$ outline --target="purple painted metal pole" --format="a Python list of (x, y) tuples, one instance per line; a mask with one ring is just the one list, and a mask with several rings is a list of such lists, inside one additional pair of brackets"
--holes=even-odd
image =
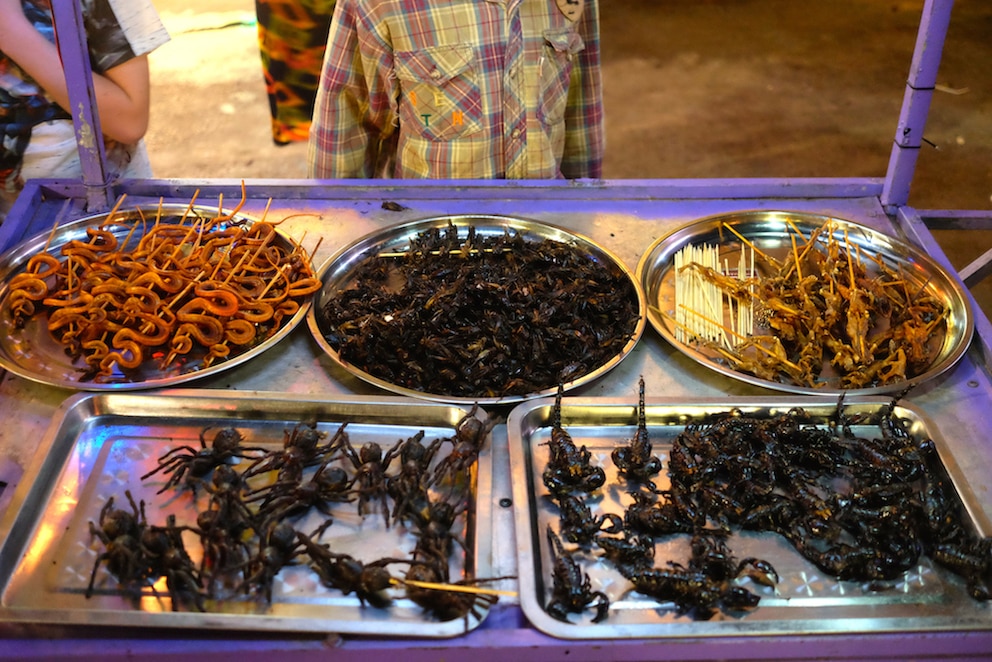
[(80, 3), (75, 0), (53, 0), (52, 7), (56, 30), (56, 39), (65, 73), (70, 104), (69, 112), (72, 117), (76, 133), (82, 172), (82, 180), (87, 192), (87, 207), (90, 212), (104, 211), (110, 208), (112, 202), (106, 170), (106, 159), (101, 127), (96, 110), (95, 92), (92, 83), (92, 73)]
[(926, 0), (924, 7), (902, 107), (880, 202), (887, 208), (907, 205), (910, 187), (923, 138), (923, 133), (934, 89), (945, 38), (949, 24), (953, 0)]

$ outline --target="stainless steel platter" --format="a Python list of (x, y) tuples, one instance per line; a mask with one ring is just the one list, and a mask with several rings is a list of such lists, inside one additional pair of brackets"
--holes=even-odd
[[(961, 285), (938, 264), (913, 246), (865, 226), (845, 220), (814, 214), (783, 211), (746, 211), (708, 217), (684, 226), (658, 239), (643, 254), (636, 271), (648, 301), (648, 319), (657, 332), (686, 356), (706, 367), (733, 379), (789, 393), (871, 395), (902, 391), (910, 385), (931, 380), (951, 368), (965, 352), (973, 334), (974, 321), (969, 300)], [(833, 239), (864, 256), (863, 262), (870, 275), (877, 275), (880, 269), (871, 261), (877, 259), (894, 272), (898, 272), (914, 286), (940, 301), (948, 311), (945, 321), (931, 336), (928, 346), (931, 358), (928, 368), (908, 379), (899, 379), (877, 386), (845, 388), (826, 360), (823, 372), (813, 385), (801, 384), (781, 376), (776, 379), (763, 378), (737, 368), (713, 349), (698, 343), (680, 340), (675, 319), (675, 256), (686, 246), (716, 245), (721, 260), (736, 265), (745, 242), (776, 259), (790, 260), (794, 249), (792, 241), (798, 231), (807, 236), (827, 223), (833, 224)], [(754, 333), (775, 333), (756, 322)], [(721, 323), (730, 318), (729, 308), (724, 302)], [(721, 311), (716, 311), (712, 317), (721, 318)]]
[[(323, 287), (315, 295), (307, 320), (311, 333), (324, 352), (346, 371), (368, 383), (398, 394), (446, 402), (494, 405), (513, 403), (556, 392), (557, 383), (532, 393), (491, 395), (483, 394), (462, 395), (443, 392), (425, 392), (378, 376), (342, 358), (337, 348), (327, 339), (328, 331), (321, 312), (326, 302), (354, 285), (354, 272), (363, 262), (381, 254), (403, 255), (421, 233), (455, 227), (460, 237), (466, 237), (471, 227), (478, 237), (497, 238), (509, 232), (520, 234), (527, 242), (548, 240), (565, 244), (581, 255), (608, 269), (610, 273), (629, 280), (637, 297), (637, 313), (630, 336), (620, 350), (598, 365), (568, 380), (563, 386), (566, 391), (592, 381), (609, 372), (632, 351), (642, 334), (646, 324), (644, 295), (632, 272), (611, 252), (587, 238), (556, 226), (527, 219), (488, 215), (456, 215), (431, 218), (407, 222), (372, 233), (341, 249), (319, 269)], [(541, 302), (534, 301), (535, 311)]]
[[(78, 219), (26, 240), (0, 258), (0, 366), (24, 378), (58, 387), (89, 391), (149, 389), (177, 385), (233, 368), (268, 350), (289, 334), (306, 316), (309, 300), (302, 302), (294, 314), (285, 318), (261, 342), (242, 348), (233, 345), (228, 356), (204, 365), (203, 352), (193, 351), (165, 366), (154, 360), (146, 360), (138, 367), (128, 371), (115, 370), (113, 375), (99, 381), (94, 380), (83, 360), (71, 356), (47, 329), (48, 312), (40, 312), (30, 317), (23, 327), (17, 326), (9, 313), (10, 281), (24, 271), (32, 255), (46, 251), (57, 257), (61, 247), (72, 241), (88, 242), (87, 229), (103, 226), (123, 242), (126, 237), (132, 246), (141, 238), (143, 227), (151, 227), (159, 215), (162, 223), (177, 223), (183, 218), (188, 225), (191, 218), (214, 218), (221, 213), (216, 209), (170, 204), (140, 209), (123, 210), (114, 213), (112, 223), (107, 224), (109, 214), (100, 214)], [(272, 245), (290, 253), (295, 246), (291, 239), (277, 229)], [(251, 225), (254, 221), (249, 217), (234, 215), (230, 223)]]
[[(796, 634), (888, 632), (992, 628), (992, 614), (986, 604), (969, 597), (964, 581), (921, 555), (918, 565), (896, 579), (873, 586), (828, 576), (797, 553), (785, 539), (775, 533), (735, 531), (727, 543), (737, 559), (754, 556), (772, 563), (780, 579), (773, 588), (744, 578), (736, 581), (761, 598), (753, 612), (718, 611), (706, 621), (678, 611), (673, 603), (661, 602), (633, 591), (631, 583), (598, 554), (595, 542), (587, 551), (565, 542), (591, 580), (590, 590), (603, 592), (611, 599), (607, 618), (593, 623), (594, 607), (561, 621), (545, 611), (551, 597), (553, 563), (545, 529), (560, 530), (559, 512), (541, 478), (548, 461), (548, 444), (554, 424), (554, 399), (538, 399), (517, 405), (510, 413), (507, 424), (522, 611), (536, 628), (553, 636), (568, 639), (699, 637)], [(595, 516), (611, 513), (622, 515), (632, 499), (610, 456), (615, 447), (629, 442), (637, 428), (637, 399), (564, 397), (560, 409), (562, 426), (578, 447), (585, 446), (592, 454), (591, 462), (605, 470), (607, 482), (585, 500)], [(688, 426), (735, 409), (755, 417), (780, 415), (800, 406), (817, 426), (827, 426), (837, 412), (837, 402), (800, 396), (774, 396), (708, 400), (646, 398), (645, 417), (654, 452), (663, 462), (662, 472), (654, 478), (658, 490), (667, 490), (669, 454), (674, 438)], [(931, 422), (914, 406), (901, 402), (893, 415), (905, 423), (914, 440), (932, 439), (938, 452), (941, 472), (946, 472), (964, 507), (964, 519), (980, 536), (992, 534), (992, 526)], [(671, 569), (667, 562), (686, 562), (689, 535), (675, 534), (656, 538), (654, 567)], [(845, 414), (869, 417), (890, 404), (886, 399), (867, 396), (845, 399)], [(878, 425), (857, 424), (850, 431), (858, 437), (879, 438)]]
[[(167, 478), (159, 473), (144, 480), (139, 477), (154, 468), (163, 452), (185, 445), (199, 450), (199, 435), (208, 427), (207, 440), (220, 428), (233, 427), (245, 437), (241, 445), (281, 449), (287, 434), (299, 425), (314, 425), (328, 439), (344, 425), (354, 448), (375, 441), (385, 450), (423, 431), (423, 442), (454, 437), (456, 424), (469, 414), (485, 419), (485, 414), (456, 406), (397, 397), (324, 399), (275, 393), (175, 389), (154, 394), (78, 393), (66, 400), (37, 449), (33, 465), (27, 469), (0, 524), (0, 621), (78, 626), (113, 626), (245, 631), (330, 632), (367, 635), (443, 638), (458, 636), (478, 626), (490, 612), (487, 604), (481, 604), (475, 613), (445, 621), (436, 620), (405, 596), (402, 586), (387, 589), (393, 604), (379, 608), (363, 604), (356, 595), (325, 587), (309, 567), (306, 553), (279, 571), (272, 583), (271, 602), (259, 593), (227, 595), (207, 600), (203, 613), (186, 604), (173, 606), (163, 580), (156, 584), (159, 596), (146, 586), (136, 604), (122, 593), (103, 563), (97, 570), (92, 597), (85, 596), (92, 569), (104, 547), (88, 530), (110, 497), (127, 509), (126, 490), (145, 505), (147, 524), (160, 526), (173, 514), (178, 525), (195, 525), (197, 513), (209, 504), (207, 489), (159, 492)], [(378, 510), (360, 515), (355, 501), (331, 504), (333, 524), (315, 539), (340, 554), (347, 554), (366, 563), (385, 557), (409, 557), (415, 538), (403, 524), (388, 526)], [(465, 544), (452, 554), (450, 581), (491, 577), (491, 465), (488, 434), (474, 479), (465, 496), (470, 508), (456, 520), (451, 532)], [(315, 510), (292, 520), (293, 528), (309, 536), (327, 518)], [(196, 532), (182, 533), (187, 550), (197, 564), (202, 550)], [(409, 565), (388, 566), (391, 576), (402, 577)], [(446, 457), (449, 443), (435, 459)]]

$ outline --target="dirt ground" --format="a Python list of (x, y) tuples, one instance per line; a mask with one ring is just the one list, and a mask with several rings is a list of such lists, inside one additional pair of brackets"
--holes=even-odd
[[(924, 0), (826, 0), (814, 3), (791, 0), (601, 0), (604, 93), (607, 125), (606, 178), (613, 179), (776, 177), (882, 177), (887, 171)], [(166, 178), (304, 178), (306, 145), (277, 146), (271, 141), (252, 0), (213, 0), (209, 3), (154, 0), (173, 40), (152, 55), (153, 100), (151, 129), (147, 139), (156, 176)], [(987, 0), (956, 1), (909, 204), (920, 209), (992, 209), (992, 5)], [(937, 235), (958, 269), (992, 246), (992, 233)]]

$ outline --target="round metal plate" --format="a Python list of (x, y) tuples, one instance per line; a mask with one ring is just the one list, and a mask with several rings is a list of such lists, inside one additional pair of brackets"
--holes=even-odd
[(536, 242), (546, 239), (566, 244), (590, 259), (629, 279), (637, 296), (638, 317), (633, 333), (620, 352), (602, 364), (563, 385), (565, 391), (593, 381), (611, 370), (630, 353), (643, 333), (646, 324), (644, 295), (632, 272), (614, 255), (589, 239), (562, 228), (526, 219), (489, 215), (460, 215), (429, 218), (396, 225), (368, 235), (341, 249), (319, 269), (323, 287), (315, 295), (306, 321), (317, 343), (337, 364), (359, 379), (394, 393), (436, 401), (486, 405), (497, 405), (519, 402), (529, 398), (552, 395), (557, 392), (557, 383), (535, 393), (494, 397), (481, 396), (477, 397), (417, 391), (380, 378), (342, 359), (337, 349), (328, 342), (321, 313), (326, 301), (354, 283), (354, 271), (364, 260), (382, 253), (398, 253), (408, 250), (412, 239), (427, 231), (455, 226), (461, 237), (467, 236), (469, 227), (474, 228), (477, 236), (501, 236), (510, 231)]
[[(135, 224), (152, 224), (157, 214), (161, 216), (160, 223), (177, 223), (185, 213), (188, 225), (190, 216), (211, 218), (221, 214), (216, 208), (193, 207), (191, 211), (188, 205), (164, 205), (121, 211), (114, 214), (112, 223), (107, 224), (108, 214), (100, 214), (78, 219), (26, 240), (0, 258), (0, 366), (17, 375), (43, 384), (86, 391), (125, 390), (149, 389), (175, 385), (215, 374), (241, 364), (266, 351), (291, 332), (305, 317), (310, 304), (309, 298), (291, 318), (283, 320), (279, 328), (258, 344), (239, 352), (235, 347), (227, 358), (217, 360), (203, 368), (202, 359), (191, 352), (184, 359), (161, 368), (154, 360), (146, 360), (141, 366), (125, 373), (119, 372), (105, 381), (95, 382), (87, 377), (87, 367), (82, 361), (67, 355), (65, 349), (47, 330), (47, 313), (36, 314), (20, 329), (12, 321), (7, 300), (10, 280), (24, 270), (28, 261), (34, 254), (46, 251), (58, 256), (60, 247), (73, 240), (88, 242), (87, 228), (102, 226), (123, 241), (133, 231)], [(278, 230), (273, 244), (291, 253), (295, 243)], [(254, 220), (237, 214), (231, 222), (250, 225)], [(141, 237), (141, 225), (129, 239), (133, 246)]]
[[(793, 393), (870, 395), (897, 392), (940, 375), (956, 363), (966, 350), (973, 334), (974, 322), (968, 298), (958, 282), (939, 265), (916, 248), (865, 226), (841, 219), (820, 215), (782, 211), (747, 211), (708, 217), (682, 227), (660, 238), (649, 247), (639, 262), (636, 273), (649, 303), (648, 317), (652, 326), (681, 352), (697, 362), (728, 377), (760, 386)], [(674, 321), (675, 293), (674, 256), (686, 245), (717, 245), (721, 257), (736, 265), (743, 244), (737, 235), (744, 237), (762, 252), (778, 258), (791, 256), (794, 227), (806, 235), (828, 222), (835, 224), (834, 237), (867, 255), (878, 256), (887, 267), (900, 271), (918, 287), (940, 300), (948, 310), (942, 337), (934, 341), (936, 346), (930, 368), (910, 379), (870, 388), (843, 388), (836, 377), (827, 377), (815, 387), (765, 379), (734, 369), (713, 351), (677, 340)], [(870, 261), (864, 261), (871, 272)]]

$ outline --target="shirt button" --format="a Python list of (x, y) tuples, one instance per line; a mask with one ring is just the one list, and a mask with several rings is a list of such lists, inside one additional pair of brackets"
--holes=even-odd
[(511, 132), (511, 136), (514, 140), (515, 139), (519, 138), (521, 134), (521, 130), (519, 128), (515, 129)]
[(430, 74), (431, 78), (435, 80), (441, 78), (441, 72), (437, 69), (433, 69)]

